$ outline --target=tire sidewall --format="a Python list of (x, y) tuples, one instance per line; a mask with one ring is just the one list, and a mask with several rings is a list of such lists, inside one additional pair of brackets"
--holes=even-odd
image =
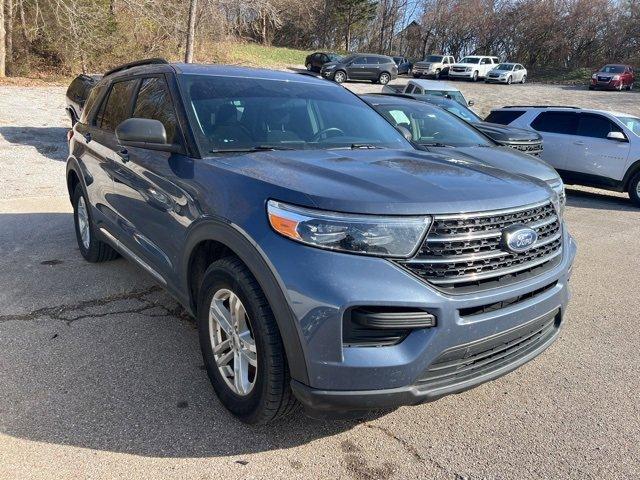
[[(268, 385), (267, 376), (271, 369), (269, 362), (271, 351), (270, 345), (265, 342), (266, 334), (264, 325), (261, 321), (261, 314), (257, 306), (257, 300), (242, 280), (227, 261), (222, 260), (214, 263), (206, 272), (200, 290), (200, 296), (198, 304), (198, 326), (200, 345), (207, 374), (218, 397), (224, 406), (243, 421), (249, 423), (254, 423), (261, 420), (257, 417), (261, 411), (261, 406), (266, 396), (266, 390)], [(239, 297), (246, 311), (256, 345), (257, 361), (257, 376), (255, 384), (251, 392), (245, 396), (239, 396), (229, 388), (218, 369), (214, 356), (209, 331), (209, 310), (214, 293), (223, 288), (229, 289)]]
[(479, 75), (478, 71), (474, 71), (472, 78), (473, 83), (474, 82), (478, 82), (477, 81), (479, 77)]
[(628, 193), (631, 200), (635, 205), (640, 207), (640, 196), (638, 196), (638, 185), (640, 182), (640, 172), (637, 172), (632, 178), (629, 185)]
[[(388, 74), (383, 72), (379, 77), (379, 79), (378, 80), (380, 84), (385, 85), (390, 81), (390, 75)], [(382, 80), (385, 79), (386, 79), (386, 81)]]
[[(72, 198), (74, 224), (74, 228), (78, 247), (83, 257), (89, 261), (95, 261), (98, 255), (96, 234), (90, 205), (82, 187), (79, 183), (75, 188)], [(90, 237), (89, 248), (85, 248), (80, 233), (78, 218), (78, 203), (81, 197), (84, 199), (89, 226)]]

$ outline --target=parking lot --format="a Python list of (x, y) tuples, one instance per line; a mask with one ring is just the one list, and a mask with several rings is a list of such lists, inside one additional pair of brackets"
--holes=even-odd
[[(366, 479), (415, 478), (636, 478), (640, 473), (640, 352), (640, 210), (632, 206), (626, 195), (569, 186), (566, 221), (579, 246), (572, 281), (573, 297), (561, 336), (543, 355), (509, 375), (479, 388), (432, 403), (351, 421), (314, 421), (299, 413), (271, 426), (249, 427), (234, 420), (218, 402), (203, 368), (195, 324), (142, 270), (122, 259), (102, 264), (87, 264), (78, 253), (64, 177), (68, 121), (64, 114), (64, 88), (4, 86), (0, 88), (0, 460), (0, 478), (343, 478)], [(590, 92), (583, 88), (532, 84), (507, 86), (455, 82), (483, 116), (493, 107), (508, 104), (570, 104), (640, 114), (640, 92)], [(360, 92), (381, 90), (379, 85), (348, 83), (347, 87)]]

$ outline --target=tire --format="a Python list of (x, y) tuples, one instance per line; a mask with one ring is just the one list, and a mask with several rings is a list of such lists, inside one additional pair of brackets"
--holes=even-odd
[(312, 71), (312, 67), (311, 63), (307, 63), (305, 66), (307, 71)]
[(415, 73), (411, 75), (415, 78), (419, 78), (422, 76), (419, 74), (415, 74)]
[(594, 87), (593, 86), (589, 86), (588, 89), (589, 90), (594, 90)]
[(523, 84), (527, 83), (526, 82), (526, 80), (527, 76), (525, 75), (524, 74), (520, 83)]
[(479, 73), (478, 71), (474, 71), (473, 73), (472, 80), (473, 82), (477, 82), (478, 81)]
[(434, 76), (436, 80), (440, 79), (441, 71), (440, 69), (436, 69), (435, 74), (435, 76)]
[(338, 70), (334, 75), (334, 80), (335, 82), (340, 84), (344, 82), (347, 78), (346, 72), (345, 72), (342, 70)]
[(631, 200), (636, 206), (640, 207), (640, 172), (637, 172), (632, 178), (629, 183), (628, 193)]
[(629, 86), (629, 91), (632, 91), (634, 87), (634, 83), (632, 82)]
[(113, 260), (119, 257), (119, 254), (108, 244), (98, 239), (97, 233), (90, 209), (90, 205), (80, 184), (75, 187), (72, 197), (72, 201), (74, 213), (74, 223), (77, 243), (80, 251), (85, 260), (92, 263), (96, 263)]
[[(283, 344), (276, 321), (268, 302), (257, 282), (246, 266), (237, 257), (226, 257), (212, 263), (206, 271), (199, 291), (198, 308), (198, 326), (201, 349), (207, 373), (219, 400), (229, 411), (242, 421), (249, 424), (264, 424), (291, 413), (299, 405), (290, 388), (290, 376)], [(226, 309), (224, 302), (231, 302), (233, 294), (245, 312), (237, 316), (245, 326), (235, 330), (235, 336), (226, 336), (210, 313), (213, 304)], [(242, 391), (236, 388), (236, 358), (246, 361), (245, 372), (241, 372), (248, 382), (241, 386), (246, 389)], [(214, 354), (214, 342), (231, 340), (225, 348)], [(221, 357), (228, 356), (227, 347), (233, 356), (220, 368), (217, 361), (225, 361)], [(244, 345), (252, 345), (252, 352), (242, 346), (244, 338)], [(251, 365), (248, 355), (252, 355), (255, 365)], [(226, 369), (232, 378), (224, 374), (221, 368)], [(228, 365), (233, 359), (234, 365), (233, 369)]]
[(507, 79), (507, 85), (511, 85), (512, 83), (512, 78), (510, 75)]
[(617, 90), (621, 92), (623, 89), (623, 85), (621, 82), (617, 88)]
[(380, 84), (385, 85), (389, 82), (391, 78), (389, 74), (385, 72), (381, 73), (378, 79), (378, 81)]

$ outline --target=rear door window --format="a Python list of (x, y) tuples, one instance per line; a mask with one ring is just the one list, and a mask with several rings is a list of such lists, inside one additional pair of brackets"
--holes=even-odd
[(613, 131), (618, 132), (622, 131), (617, 125), (613, 124), (610, 120), (605, 117), (600, 115), (583, 113), (581, 114), (578, 128), (577, 135), (596, 138), (606, 139), (608, 134)]
[(562, 134), (575, 135), (578, 127), (578, 114), (573, 112), (543, 112), (531, 123), (531, 127), (539, 131)]
[(132, 98), (138, 83), (137, 79), (120, 81), (113, 84), (108, 95), (101, 106), (94, 124), (103, 130), (113, 132), (120, 123), (130, 117)]
[(176, 143), (178, 140), (177, 116), (168, 87), (164, 79), (160, 77), (144, 78), (140, 87), (132, 117), (159, 120), (164, 126), (166, 131), (168, 143)]
[(525, 113), (524, 111), (520, 110), (496, 110), (498, 111), (493, 111), (486, 117), (485, 121), (500, 124), (507, 125), (514, 121)]

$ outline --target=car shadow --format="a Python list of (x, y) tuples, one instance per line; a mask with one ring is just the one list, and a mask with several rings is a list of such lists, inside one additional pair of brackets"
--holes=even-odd
[(9, 143), (34, 147), (40, 154), (52, 160), (61, 161), (66, 161), (68, 150), (67, 148), (66, 135), (69, 129), (61, 127), (30, 127), (2, 126), (0, 129), (0, 135)]
[[(1, 433), (30, 441), (146, 456), (175, 458), (248, 455), (256, 452), (286, 449), (346, 431), (384, 413), (372, 413), (360, 419), (342, 420), (313, 420), (299, 410), (267, 426), (248, 426), (237, 420), (218, 402), (203, 365), (195, 323), (170, 296), (124, 260), (95, 264), (84, 262), (77, 250), (71, 213), (45, 213), (23, 214), (0, 214), (0, 253), (13, 252), (0, 260), (0, 281), (10, 286), (12, 296), (20, 297), (11, 305), (21, 305), (23, 312), (9, 313), (3, 308), (0, 312), (0, 391)], [(55, 289), (66, 293), (66, 300), (55, 300)], [(84, 296), (88, 285), (93, 285), (91, 298)], [(51, 304), (41, 297), (52, 294)]]
[(566, 187), (567, 201), (567, 205), (573, 207), (610, 211), (612, 210), (619, 211), (635, 211), (640, 212), (640, 207), (635, 206), (627, 196), (619, 196), (612, 192), (603, 191), (597, 192), (574, 189), (569, 186)]

